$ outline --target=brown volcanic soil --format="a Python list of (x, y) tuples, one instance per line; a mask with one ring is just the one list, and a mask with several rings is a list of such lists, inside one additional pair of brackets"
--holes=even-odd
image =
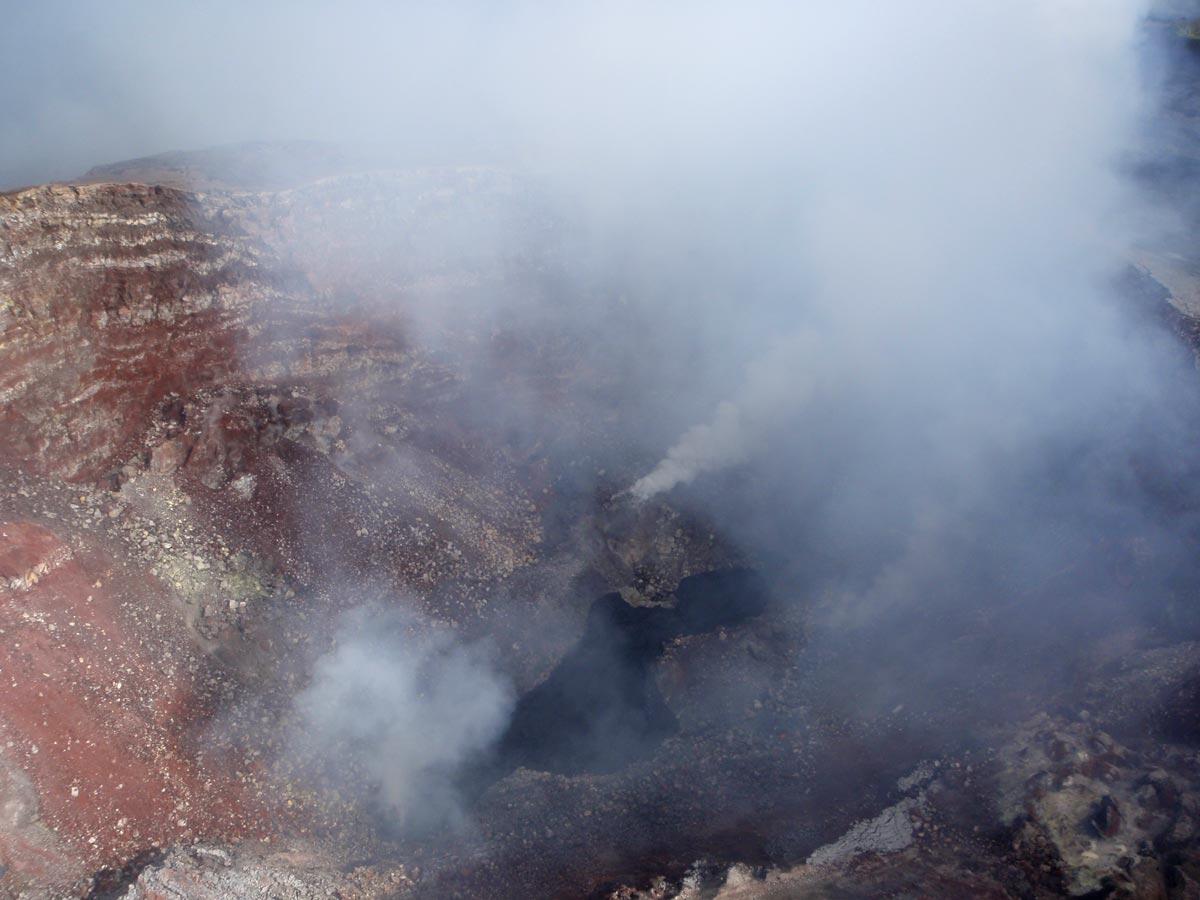
[[(229, 770), (228, 761), (206, 761), (189, 739), (188, 730), (211, 709), (211, 667), (180, 626), (160, 587), (148, 574), (114, 567), (101, 542), (89, 538), (73, 548), (43, 527), (19, 521), (0, 524), (4, 570), (9, 582), (0, 593), (0, 629), (8, 648), (0, 710), (6, 756), (19, 765), (37, 790), (42, 822), (53, 830), (85, 873), (105, 866), (118, 865), (147, 846), (166, 846), (202, 833), (232, 840), (264, 834), (266, 809)], [(14, 851), (9, 862), (18, 873), (26, 862)]]

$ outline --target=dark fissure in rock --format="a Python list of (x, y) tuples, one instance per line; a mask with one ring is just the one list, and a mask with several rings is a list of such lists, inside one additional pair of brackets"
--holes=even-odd
[[(121, 866), (105, 868), (95, 873), (90, 889), (86, 896), (86, 900), (114, 900), (124, 896), (146, 868), (159, 864), (165, 856), (165, 851), (158, 848), (149, 848), (140, 851), (131, 857)], [(0, 868), (0, 876), (4, 869)]]
[(676, 591), (677, 603), (674, 608), (630, 606), (616, 592), (602, 596), (591, 607), (583, 635), (544, 682), (527, 692), (518, 702), (510, 724), (498, 746), (484, 782), (488, 783), (519, 766), (564, 774), (613, 772), (652, 753), (658, 745), (677, 730), (676, 719), (661, 697), (654, 680), (654, 664), (668, 642), (677, 637), (734, 625), (762, 612), (767, 601), (764, 581), (752, 570), (740, 569), (696, 575), (683, 580)]

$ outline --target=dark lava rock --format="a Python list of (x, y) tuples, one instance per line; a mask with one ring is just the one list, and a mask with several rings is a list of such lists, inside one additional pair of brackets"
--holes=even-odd
[(1110, 795), (1105, 795), (1101, 800), (1091, 822), (1101, 837), (1113, 837), (1119, 832), (1121, 825), (1121, 816), (1115, 800)]

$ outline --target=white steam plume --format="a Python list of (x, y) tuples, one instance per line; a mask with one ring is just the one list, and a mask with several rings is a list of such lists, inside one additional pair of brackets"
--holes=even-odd
[(753, 442), (766, 433), (771, 422), (800, 411), (811, 399), (816, 388), (816, 375), (823, 368), (820, 357), (820, 345), (814, 332), (804, 331), (777, 343), (763, 357), (750, 366), (744, 387), (735, 401), (724, 401), (719, 404), (710, 422), (696, 425), (688, 430), (654, 469), (636, 482), (630, 490), (635, 499), (643, 500), (692, 480), (702, 474), (746, 461), (751, 455)]
[(421, 828), (457, 823), (461, 816), (460, 798), (454, 786), (455, 775), (473, 754), (488, 747), (507, 723), (513, 700), (512, 686), (495, 671), (482, 647), (459, 644), (452, 636), (395, 611), (360, 609), (347, 616), (339, 630), (336, 647), (317, 661), (310, 686), (295, 699), (301, 725), (291, 750), (305, 761), (327, 768), (334, 783), (344, 783), (351, 776), (365, 777), (384, 810), (400, 826)]
[[(1115, 170), (1135, 131), (1140, 100), (1134, 50), (1141, 5), (1127, 0), (964, 4), (926, 0), (871, 11), (852, 3), (813, 16), (814, 26), (838, 36), (862, 23), (865, 49), (848, 45), (823, 78), (792, 86), (781, 116), (794, 111), (806, 127), (807, 140), (794, 142), (795, 158), (777, 169), (778, 191), (794, 201), (790, 250), (799, 276), (784, 300), (739, 299), (724, 311), (731, 334), (740, 321), (800, 322), (753, 361), (741, 386), (717, 404), (710, 420), (687, 430), (655, 468), (635, 483), (631, 493), (643, 499), (721, 468), (769, 453), (775, 435), (811, 431), (819, 441), (823, 424), (812, 419), (814, 402), (856, 421), (860, 443), (881, 428), (876, 454), (898, 453), (913, 438), (925, 459), (914, 458), (914, 489), (923, 471), (967, 484), (984, 476), (990, 452), (1020, 449), (1094, 413), (1129, 384), (1114, 381), (1139, 368), (1108, 301), (1105, 279), (1120, 265), (1135, 204)], [(805, 68), (818, 77), (823, 58), (816, 55)]]

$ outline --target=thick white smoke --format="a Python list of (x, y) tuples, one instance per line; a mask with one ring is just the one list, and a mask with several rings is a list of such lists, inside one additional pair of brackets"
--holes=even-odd
[(326, 767), (335, 784), (361, 778), (378, 791), (379, 806), (400, 826), (421, 828), (456, 823), (460, 815), (460, 799), (453, 782), (461, 767), (474, 754), (487, 748), (507, 723), (513, 700), (512, 686), (492, 667), (482, 647), (463, 645), (451, 635), (396, 611), (361, 609), (347, 616), (339, 630), (335, 648), (317, 661), (310, 686), (297, 697), (296, 706), (301, 725), (290, 750), (298, 759)]
[(786, 430), (823, 428), (813, 417), (822, 402), (877, 424), (900, 410), (899, 432), (868, 425), (860, 438), (896, 439), (881, 454), (913, 449), (924, 457), (913, 467), (946, 480), (985, 478), (989, 454), (1016, 450), (1097, 412), (1125, 376), (1136, 381), (1138, 364), (1107, 304), (1105, 278), (1121, 266), (1129, 237), (1120, 216), (1133, 208), (1116, 170), (1134, 135), (1139, 97), (1134, 51), (1141, 4), (1124, 0), (1084, 3), (1031, 0), (983, 4), (924, 1), (869, 10), (853, 2), (811, 15), (817, 32), (860, 36), (806, 65), (808, 80), (792, 91), (777, 114), (804, 124), (778, 190), (794, 197), (798, 223), (791, 249), (804, 282), (764, 312), (757, 297), (730, 298), (729, 321), (757, 313), (781, 323), (799, 316), (801, 327), (767, 347), (706, 423), (691, 427), (632, 491), (644, 498), (719, 468), (770, 452), (774, 437)]

